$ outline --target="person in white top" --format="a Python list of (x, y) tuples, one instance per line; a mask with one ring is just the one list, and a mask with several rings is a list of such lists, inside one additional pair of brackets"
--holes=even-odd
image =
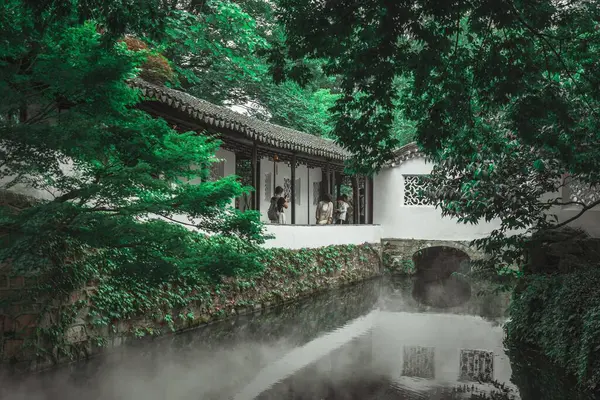
[(349, 206), (348, 202), (347, 201), (347, 195), (343, 195), (338, 198), (337, 205), (336, 220), (336, 224), (347, 224), (347, 213)]
[(331, 196), (327, 194), (322, 196), (322, 200), (318, 203), (316, 211), (316, 224), (321, 225), (332, 224), (333, 220), (333, 216), (334, 206), (331, 200)]

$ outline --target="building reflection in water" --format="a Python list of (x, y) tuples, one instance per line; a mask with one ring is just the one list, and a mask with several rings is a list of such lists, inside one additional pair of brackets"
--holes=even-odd
[[(465, 281), (456, 280), (450, 285), (442, 283), (434, 289), (438, 299), (452, 299), (458, 288), (469, 295), (450, 302), (422, 301), (422, 297), (414, 296), (416, 285), (420, 284), (418, 278), (393, 282), (382, 286), (378, 308), (368, 316), (373, 325), (368, 332), (352, 338), (346, 343), (276, 384), (258, 399), (295, 398), (344, 399), (454, 399), (453, 393), (491, 393), (495, 391), (495, 382), (501, 382), (510, 386), (511, 368), (503, 347), (503, 335), (502, 324), (507, 299), (500, 296), (489, 297), (471, 296), (471, 286)], [(474, 287), (473, 291), (480, 291), (482, 287)]]

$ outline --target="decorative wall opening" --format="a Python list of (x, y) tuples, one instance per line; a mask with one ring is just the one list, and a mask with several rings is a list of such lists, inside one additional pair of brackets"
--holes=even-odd
[(318, 203), (320, 199), (320, 193), (321, 183), (320, 181), (318, 182), (313, 182), (313, 205), (318, 205)]
[(284, 183), (283, 187), (284, 191), (284, 197), (288, 198), (289, 199), (291, 198), (292, 184), (292, 182), (290, 178), (284, 178)]
[(459, 379), (472, 382), (489, 382), (493, 380), (494, 368), (494, 352), (483, 350), (461, 349), (460, 354), (460, 375)]
[(403, 205), (408, 206), (431, 206), (431, 201), (424, 194), (427, 184), (427, 175), (403, 175), (404, 181), (404, 200)]
[(435, 367), (434, 358), (435, 348), (431, 347), (409, 346), (405, 346), (403, 349), (403, 363), (402, 376), (415, 377), (426, 379), (433, 379), (435, 376)]
[[(563, 202), (574, 202), (586, 204), (586, 205), (600, 200), (600, 191), (598, 186), (591, 186), (588, 184), (572, 178), (573, 177), (565, 177), (565, 185), (563, 191)], [(567, 206), (568, 207), (576, 206), (574, 204)]]

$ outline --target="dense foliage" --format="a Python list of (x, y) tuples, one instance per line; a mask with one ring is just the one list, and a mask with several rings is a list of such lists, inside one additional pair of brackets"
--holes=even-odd
[[(233, 315), (242, 308), (252, 309), (257, 304), (267, 303), (278, 304), (314, 291), (325, 289), (331, 284), (339, 284), (375, 275), (376, 271), (369, 266), (377, 262), (378, 253), (369, 245), (328, 246), (316, 249), (289, 250), (285, 249), (267, 249), (257, 250), (256, 255), (262, 268), (252, 273), (246, 270), (244, 275), (217, 282), (203, 280), (201, 275), (193, 270), (181, 279), (166, 280), (159, 285), (125, 275), (106, 275), (100, 277), (90, 298), (89, 316), (91, 324), (100, 326), (111, 325), (136, 318), (175, 321), (179, 315), (188, 316), (195, 303), (200, 305), (206, 317), (213, 319)], [(223, 243), (218, 247), (213, 241), (208, 256), (233, 263), (240, 263), (231, 254), (231, 243)], [(199, 322), (198, 306), (191, 318)], [(223, 260), (229, 256), (231, 260)], [(180, 322), (186, 322), (183, 317)]]
[[(152, 41), (154, 45), (163, 51), (177, 73), (170, 82), (197, 96), (217, 104), (234, 105), (240, 111), (264, 120), (320, 136), (328, 134), (333, 129), (328, 110), (337, 98), (335, 78), (324, 77), (318, 61), (308, 61), (300, 69), (288, 64), (285, 71), (308, 70), (312, 72), (311, 80), (302, 80), (302, 85), (293, 81), (282, 81), (275, 79), (269, 60), (283, 44), (283, 34), (281, 26), (276, 19), (272, 4), (259, 0), (210, 0), (201, 2), (182, 2), (169, 14), (166, 32), (168, 39), (161, 42)], [(301, 76), (300, 71), (293, 76)]]
[[(519, 258), (521, 238), (505, 239), (510, 230), (531, 227), (536, 229), (552, 227), (556, 222), (545, 215), (554, 207), (566, 204), (558, 195), (540, 202), (542, 194), (560, 191), (562, 174), (568, 173), (588, 187), (600, 182), (598, 148), (599, 72), (597, 54), (600, 44), (600, 5), (597, 1), (439, 0), (360, 1), (356, 0), (314, 2), (309, 0), (280, 0), (282, 19), (285, 23), (290, 58), (312, 57), (327, 60), (326, 72), (340, 76), (343, 95), (337, 103), (338, 118), (335, 133), (344, 144), (357, 154), (363, 171), (376, 170), (388, 159), (398, 142), (391, 133), (390, 127), (399, 104), (406, 118), (415, 123), (417, 141), (438, 163), (432, 175), (433, 196), (444, 214), (468, 223), (497, 218), (502, 219), (502, 227), (489, 238), (479, 243), (492, 253), (503, 247), (511, 250), (493, 260), (500, 269)], [(595, 199), (583, 198), (570, 203), (588, 209), (599, 203)], [(399, 91), (394, 82), (401, 78), (409, 83)]]
[[(63, 296), (98, 275), (121, 282), (130, 278), (145, 284), (155, 285), (172, 280), (206, 281), (219, 276), (261, 269), (253, 248), (262, 241), (262, 227), (255, 212), (242, 213), (230, 207), (232, 199), (248, 191), (232, 176), (212, 183), (206, 179), (218, 142), (191, 132), (177, 132), (164, 122), (136, 109), (138, 94), (125, 82), (140, 72), (139, 67), (158, 54), (143, 48), (132, 50), (121, 39), (127, 33), (158, 42), (169, 37), (164, 31), (172, 28), (173, 9), (164, 1), (72, 1), (68, 2), (9, 0), (0, 5), (0, 35), (4, 38), (0, 47), (0, 189), (22, 191), (39, 198), (32, 206), (19, 210), (4, 205), (0, 210), (0, 229), (3, 233), (0, 251), (0, 262), (9, 261), (15, 272), (23, 271), (49, 277), (43, 293)], [(193, 38), (194, 32), (188, 25), (180, 24)]]
[(599, 268), (591, 267), (589, 269), (575, 273), (552, 275), (533, 275), (525, 277), (526, 283), (516, 294), (510, 307), (511, 318), (506, 327), (509, 348), (517, 348), (527, 346), (540, 350), (553, 362), (557, 363), (569, 374), (575, 375), (581, 388), (592, 388), (599, 389), (600, 375), (600, 295), (597, 289), (600, 282)]

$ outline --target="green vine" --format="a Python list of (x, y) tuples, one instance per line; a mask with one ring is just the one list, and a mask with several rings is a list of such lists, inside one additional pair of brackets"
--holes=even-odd
[[(210, 280), (202, 270), (190, 271), (158, 281), (139, 274), (116, 273), (119, 269), (87, 270), (80, 265), (78, 269), (71, 265), (61, 276), (61, 289), (53, 292), (50, 288), (53, 279), (42, 280), (28, 296), (35, 298), (43, 298), (45, 303), (39, 315), (35, 337), (27, 343), (35, 349), (35, 355), (49, 360), (53, 363), (88, 355), (84, 344), (69, 343), (67, 333), (77, 319), (85, 321), (89, 343), (96, 347), (106, 346), (109, 342), (107, 337), (126, 336), (140, 338), (159, 335), (200, 324), (239, 313), (244, 313), (284, 302), (334, 286), (372, 276), (378, 272), (379, 251), (371, 245), (360, 245), (330, 246), (314, 249), (289, 250), (283, 249), (259, 249), (255, 255), (261, 265), (257, 268), (241, 270), (233, 277)], [(86, 274), (74, 275), (83, 270)]]

